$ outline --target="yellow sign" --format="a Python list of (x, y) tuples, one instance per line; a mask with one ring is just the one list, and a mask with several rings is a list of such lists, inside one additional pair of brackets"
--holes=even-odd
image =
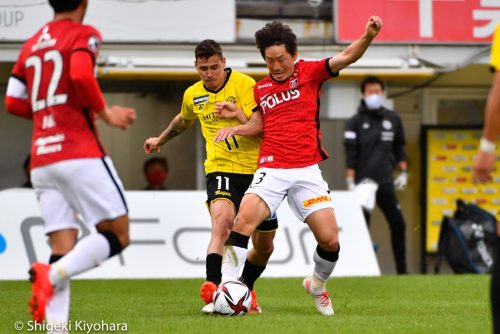
[(437, 252), (441, 222), (444, 216), (452, 216), (456, 208), (456, 200), (460, 198), (468, 203), (474, 203), (493, 214), (500, 221), (500, 174), (499, 170), (500, 151), (497, 146), (497, 159), (493, 176), (493, 182), (482, 185), (474, 185), (471, 180), (471, 175), (473, 160), (478, 151), (479, 141), (482, 133), (480, 129), (430, 129), (426, 131), (427, 151), (426, 195), (426, 252)]

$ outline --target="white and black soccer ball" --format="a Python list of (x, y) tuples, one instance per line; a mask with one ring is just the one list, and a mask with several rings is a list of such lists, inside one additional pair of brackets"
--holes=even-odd
[(246, 285), (238, 281), (227, 281), (220, 284), (213, 298), (215, 313), (230, 316), (240, 316), (246, 314), (251, 306), (252, 301), (251, 292)]

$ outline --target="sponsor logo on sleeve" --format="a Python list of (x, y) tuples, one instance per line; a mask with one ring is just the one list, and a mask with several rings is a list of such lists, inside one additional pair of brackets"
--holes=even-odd
[(99, 51), (100, 44), (99, 39), (95, 36), (91, 36), (89, 39), (87, 44), (89, 49), (96, 53)]

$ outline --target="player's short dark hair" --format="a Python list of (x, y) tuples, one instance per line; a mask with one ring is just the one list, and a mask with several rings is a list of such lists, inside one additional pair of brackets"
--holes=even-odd
[(164, 157), (152, 157), (144, 162), (143, 167), (143, 172), (146, 173), (150, 166), (157, 163), (162, 165), (167, 172), (169, 171), (169, 166), (166, 158)]
[(202, 41), (196, 46), (195, 53), (195, 59), (207, 59), (214, 55), (218, 55), (222, 60), (223, 56), (222, 49), (220, 45), (215, 41), (211, 39), (207, 39)]
[(49, 0), (50, 5), (56, 13), (63, 12), (72, 11), (78, 8), (78, 6), (84, 1), (82, 0)]
[(382, 90), (385, 91), (385, 84), (379, 77), (373, 76), (368, 76), (361, 82), (361, 86), (360, 87), (361, 93), (364, 93), (367, 85), (370, 84), (379, 84)]
[(261, 29), (255, 33), (256, 44), (263, 58), (265, 58), (265, 49), (270, 46), (277, 45), (285, 45), (287, 52), (293, 56), (297, 51), (297, 38), (290, 27), (287, 25), (285, 25), (281, 22), (275, 21), (267, 24)]

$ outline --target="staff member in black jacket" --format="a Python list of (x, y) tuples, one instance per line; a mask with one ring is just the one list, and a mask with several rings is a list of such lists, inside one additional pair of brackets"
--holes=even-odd
[[(347, 184), (349, 190), (353, 190), (361, 184), (366, 183), (374, 184), (376, 202), (384, 214), (391, 230), (391, 236), (392, 248), (396, 264), (397, 274), (407, 274), (405, 243), (405, 222), (401, 212), (399, 204), (394, 191), (406, 189), (408, 179), (407, 168), (404, 131), (400, 117), (393, 111), (383, 107), (384, 84), (379, 78), (369, 76), (361, 83), (361, 91), (363, 95), (357, 114), (350, 118), (347, 123), (344, 136), (347, 162)], [(369, 223), (371, 210), (364, 207), (363, 210), (367, 223)], [(393, 181), (393, 171), (397, 163), (400, 170), (399, 176)]]

